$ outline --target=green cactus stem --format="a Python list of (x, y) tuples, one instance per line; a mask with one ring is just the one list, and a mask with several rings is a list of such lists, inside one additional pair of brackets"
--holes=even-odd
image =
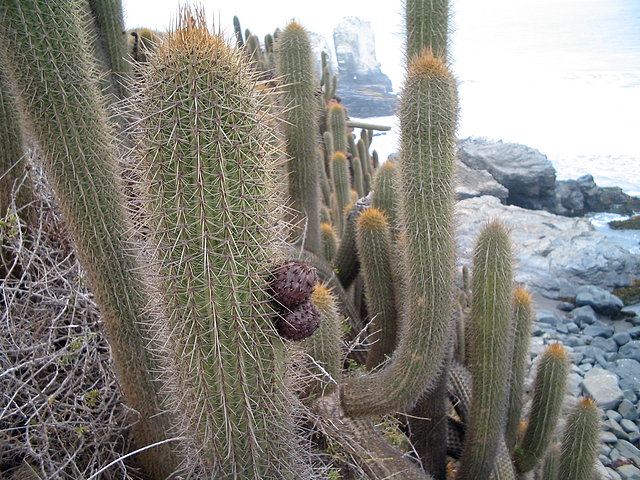
[(360, 270), (359, 260), (357, 255), (356, 238), (356, 225), (357, 219), (364, 209), (356, 203), (349, 211), (345, 219), (345, 229), (340, 241), (338, 249), (333, 262), (337, 276), (340, 282), (345, 289), (350, 286), (357, 276)]
[(564, 480), (581, 480), (593, 478), (595, 463), (597, 459), (600, 436), (600, 412), (594, 400), (588, 397), (579, 401), (573, 408), (569, 414), (562, 438), (558, 478)]
[(372, 153), (372, 161), (374, 169), (380, 168), (379, 167), (380, 165), (379, 158), (378, 154), (376, 150), (373, 150)]
[(104, 68), (112, 78), (111, 82), (118, 98), (123, 100), (127, 95), (126, 76), (130, 70), (127, 54), (127, 37), (125, 31), (122, 4), (121, 0), (89, 0), (90, 9), (96, 26), (98, 47), (104, 51), (108, 60)]
[[(16, 99), (10, 89), (7, 69), (3, 64), (2, 58), (0, 56), (0, 218), (4, 218), (7, 213), (12, 197), (12, 193), (20, 180), (25, 174), (26, 170), (25, 151), (23, 145), (23, 139)], [(34, 199), (31, 185), (27, 179), (22, 185), (15, 200), (19, 215), (29, 223), (32, 214), (23, 210)]]
[(527, 364), (529, 357), (529, 352), (533, 314), (532, 306), (533, 302), (532, 295), (519, 285), (514, 292), (514, 312), (515, 334), (513, 345), (512, 373), (510, 382), (509, 405), (505, 430), (505, 440), (509, 449), (513, 449), (516, 443), (516, 439), (521, 416), (524, 394), (524, 384)]
[(270, 111), (269, 93), (257, 88), (255, 77), (242, 52), (231, 48), (221, 36), (210, 34), (201, 15), (193, 18), (188, 11), (182, 13), (178, 29), (160, 46), (141, 75), (141, 87), (134, 104), (139, 120), (136, 133), (145, 217), (149, 226), (149, 251), (154, 252), (151, 268), (157, 273), (150, 281), (159, 300), (157, 321), (170, 332), (167, 343), (171, 365), (167, 380), (173, 388), (174, 411), (195, 449), (186, 458), (187, 465), (206, 469), (210, 478), (273, 479), (305, 477), (296, 443), (291, 397), (285, 379), (285, 345), (274, 329), (274, 314), (268, 282), (270, 270), (282, 255), (277, 245), (283, 230), (282, 221), (281, 174), (279, 163), (282, 153)]
[(392, 231), (395, 237), (398, 232), (398, 211), (397, 176), (397, 165), (393, 162), (386, 162), (375, 171), (373, 182), (372, 206), (383, 211), (389, 220)]
[(339, 235), (342, 237), (345, 233), (345, 217), (347, 205), (350, 203), (350, 182), (349, 163), (346, 157), (339, 149), (332, 157), (331, 162), (331, 174), (336, 200), (336, 207), (334, 213), (334, 222), (337, 227)]
[(390, 357), (396, 347), (397, 321), (397, 316), (395, 287), (392, 276), (392, 266), (391, 255), (392, 245), (391, 236), (386, 218), (380, 210), (373, 208), (369, 208), (362, 213), (357, 220), (356, 227), (356, 243), (364, 280), (365, 294), (367, 309), (372, 320), (369, 328), (371, 345), (367, 359), (367, 369), (374, 369)]
[(449, 0), (407, 0), (405, 6), (405, 20), (407, 37), (405, 49), (408, 62), (414, 57), (420, 55), (425, 47), (430, 49), (434, 56), (444, 61), (448, 59)]
[(353, 186), (358, 198), (362, 197), (366, 194), (364, 184), (364, 178), (361, 163), (359, 157), (354, 157), (352, 162), (353, 180)]
[(289, 158), (288, 167), (289, 177), (289, 192), (294, 213), (292, 222), (295, 226), (293, 233), (294, 238), (303, 236), (305, 249), (317, 254), (321, 252), (320, 231), (319, 165), (316, 156), (316, 146), (318, 102), (315, 94), (318, 87), (315, 79), (313, 57), (309, 36), (305, 29), (296, 22), (291, 22), (280, 35), (277, 44), (277, 72), (282, 78), (282, 102), (285, 107), (283, 115), (286, 144), (286, 152)]
[(538, 367), (534, 385), (533, 399), (526, 430), (522, 441), (517, 449), (516, 466), (519, 472), (523, 473), (532, 470), (543, 457), (552, 439), (561, 411), (566, 389), (566, 385), (569, 372), (570, 360), (565, 350), (560, 343), (550, 345), (542, 356)]
[(305, 343), (309, 354), (313, 359), (313, 363), (310, 367), (315, 376), (310, 393), (310, 397), (318, 397), (333, 392), (337, 386), (340, 379), (343, 359), (342, 345), (343, 327), (343, 318), (340, 313), (334, 296), (325, 284), (318, 284), (311, 296), (311, 302), (316, 306), (320, 313), (320, 327)]
[[(131, 252), (136, 250), (130, 241), (132, 226), (125, 212), (125, 200), (119, 180), (118, 157), (114, 144), (114, 133), (110, 127), (97, 82), (97, 70), (94, 63), (81, 2), (66, 0), (49, 0), (33, 1), (7, 0), (0, 3), (0, 44), (15, 86), (20, 93), (19, 102), (36, 143), (42, 154), (45, 172), (55, 193), (89, 284), (95, 295), (114, 357), (115, 369), (127, 403), (141, 414), (134, 431), (134, 439), (138, 448), (167, 439), (170, 429), (158, 385), (150, 373), (159, 371), (158, 362), (146, 348), (154, 334), (151, 330), (140, 270)], [(163, 479), (172, 474), (177, 464), (170, 445), (166, 443), (137, 455), (149, 478)]]
[(321, 225), (321, 236), (323, 251), (323, 256), (327, 262), (332, 262), (332, 261), (336, 254), (338, 241), (337, 240), (337, 236), (334, 230), (330, 223), (322, 222)]
[(239, 48), (243, 48), (244, 47), (244, 43), (243, 34), (240, 22), (238, 17), (234, 15), (233, 20), (234, 32), (235, 34), (237, 47)]
[(359, 128), (372, 130), (383, 131), (387, 131), (391, 130), (391, 127), (382, 125), (374, 124), (363, 122), (351, 120), (347, 120), (346, 125), (350, 128)]
[(541, 480), (559, 480), (558, 473), (559, 475), (560, 452), (560, 448), (558, 444), (553, 444), (548, 450), (546, 454), (542, 465), (541, 472)]
[(401, 260), (403, 284), (407, 288), (402, 300), (407, 306), (400, 322), (398, 346), (386, 367), (374, 373), (347, 379), (341, 394), (345, 410), (352, 415), (373, 415), (389, 413), (413, 405), (423, 393), (432, 386), (443, 364), (452, 322), (454, 261), (453, 184), (454, 180), (457, 109), (457, 97), (455, 80), (444, 64), (426, 52), (410, 65), (399, 113), (401, 125), (401, 165), (400, 172), (401, 222), (406, 233), (404, 252)]
[(473, 255), (472, 302), (471, 318), (468, 327), (468, 348), (469, 366), (473, 379), (472, 402), (461, 465), (456, 478), (460, 480), (472, 480), (489, 477), (493, 469), (506, 418), (506, 408), (508, 404), (508, 382), (504, 380), (510, 377), (513, 331), (512, 304), (513, 287), (512, 272), (512, 254), (508, 232), (501, 223), (495, 221), (486, 225), (480, 233)]
[(328, 107), (327, 116), (327, 131), (331, 132), (333, 137), (335, 151), (339, 151), (346, 154), (348, 150), (347, 137), (346, 115), (344, 107), (337, 103), (335, 103)]

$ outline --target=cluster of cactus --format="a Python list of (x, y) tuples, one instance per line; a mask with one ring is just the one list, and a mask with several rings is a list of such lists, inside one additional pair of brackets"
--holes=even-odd
[[(542, 468), (546, 479), (590, 479), (597, 449), (598, 411), (590, 400), (581, 401), (569, 415), (560, 453), (553, 447), (568, 374), (568, 358), (561, 345), (551, 345), (541, 358), (525, 431), (519, 433), (532, 307), (531, 295), (513, 284), (511, 245), (506, 227), (495, 221), (481, 231), (474, 254), (472, 280), (457, 288), (453, 211), (458, 88), (446, 58), (448, 3), (407, 0), (407, 76), (399, 111), (401, 136), (399, 160), (380, 164), (371, 148), (375, 126), (350, 122), (343, 106), (335, 99), (335, 84), (323, 55), (322, 72), (315, 72), (308, 32), (295, 21), (265, 40), (265, 47), (235, 19), (236, 46), (208, 30), (200, 14), (183, 11), (174, 31), (144, 47), (140, 30), (132, 38), (135, 88), (120, 91), (129, 97), (125, 119), (131, 119), (128, 182), (137, 182), (125, 198), (113, 126), (109, 125), (85, 20), (86, 8), (81, 0), (7, 0), (0, 8), (0, 64), (22, 107), (26, 126), (41, 149), (44, 165), (98, 302), (126, 401), (141, 415), (134, 433), (137, 447), (153, 446), (136, 455), (148, 479), (164, 479), (178, 472), (188, 478), (280, 479), (321, 477), (301, 444), (300, 415), (312, 415), (317, 434), (352, 458), (370, 478), (444, 479), (453, 468), (457, 480), (520, 478)], [(420, 458), (411, 458), (388, 441), (376, 425), (381, 417), (397, 416)], [(301, 349), (307, 355), (312, 381), (302, 388), (289, 373)], [(60, 49), (60, 55), (50, 56), (51, 44)]]

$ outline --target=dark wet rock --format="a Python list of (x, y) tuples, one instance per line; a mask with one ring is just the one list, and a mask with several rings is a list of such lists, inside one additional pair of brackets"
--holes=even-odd
[(581, 306), (589, 305), (596, 311), (610, 317), (615, 317), (624, 306), (623, 302), (619, 298), (603, 288), (592, 285), (586, 285), (578, 288), (576, 292), (576, 305)]
[(535, 149), (519, 144), (488, 141), (482, 138), (467, 138), (459, 142), (458, 149), (458, 156), (461, 161), (472, 169), (488, 171), (500, 184), (507, 188), (508, 192), (507, 203), (530, 209), (540, 209), (549, 208), (554, 202), (556, 175), (555, 169), (547, 157)]

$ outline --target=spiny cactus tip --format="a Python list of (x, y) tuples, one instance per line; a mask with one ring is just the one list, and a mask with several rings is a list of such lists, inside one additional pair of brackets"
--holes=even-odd
[(411, 60), (409, 66), (409, 71), (410, 75), (417, 76), (440, 77), (450, 77), (451, 75), (444, 61), (434, 56), (430, 48), (426, 47), (422, 52), (422, 53)]
[(517, 307), (529, 307), (533, 304), (533, 299), (531, 293), (527, 291), (523, 286), (517, 286), (514, 291), (514, 296), (515, 302)]
[(329, 307), (333, 301), (333, 297), (329, 288), (324, 283), (318, 283), (315, 288), (311, 295), (311, 301), (315, 306), (321, 310), (323, 310)]
[(385, 214), (380, 210), (376, 208), (371, 207), (361, 213), (357, 220), (359, 229), (378, 230), (382, 228), (387, 224), (387, 220)]
[(560, 342), (557, 342), (552, 344), (546, 349), (545, 354), (550, 355), (558, 359), (563, 360), (568, 360), (568, 355), (566, 350)]

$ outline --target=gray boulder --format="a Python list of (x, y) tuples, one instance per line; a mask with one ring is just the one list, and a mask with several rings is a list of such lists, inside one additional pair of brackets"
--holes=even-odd
[(594, 285), (606, 289), (631, 284), (636, 273), (640, 270), (640, 258), (613, 243), (603, 234), (596, 231), (586, 219), (563, 217), (543, 211), (537, 211), (501, 204), (498, 198), (484, 196), (458, 201), (456, 209), (458, 256), (461, 263), (469, 265), (477, 236), (482, 226), (492, 219), (500, 219), (510, 228), (517, 264), (515, 270), (516, 280), (550, 298), (570, 297), (575, 295), (578, 287), (584, 285)]
[(626, 359), (631, 359), (640, 362), (640, 340), (634, 340), (629, 342), (622, 346), (619, 350), (620, 356)]
[(462, 162), (458, 161), (456, 175), (457, 179), (456, 186), (456, 198), (459, 200), (486, 195), (494, 196), (499, 199), (502, 203), (506, 202), (509, 193), (507, 189), (495, 180), (491, 174), (485, 170), (478, 170), (470, 168)]
[(602, 288), (592, 285), (586, 285), (578, 288), (576, 292), (576, 305), (581, 306), (590, 306), (597, 312), (610, 317), (615, 317), (624, 306), (624, 304), (621, 299)]
[(482, 138), (467, 138), (458, 143), (458, 158), (469, 167), (476, 170), (486, 170), (502, 185), (508, 189), (507, 203), (530, 209), (545, 209), (552, 208), (555, 203), (555, 196), (556, 172), (548, 158), (537, 150), (520, 144), (497, 142), (490, 142)]
[(565, 180), (556, 182), (555, 195), (556, 202), (555, 203), (554, 213), (569, 216), (577, 216), (584, 215), (585, 211), (584, 196), (577, 181), (575, 180)]
[(598, 368), (594, 368), (586, 374), (582, 383), (582, 387), (585, 394), (590, 395), (602, 409), (615, 409), (621, 403), (624, 398), (622, 390), (618, 386), (618, 376)]

